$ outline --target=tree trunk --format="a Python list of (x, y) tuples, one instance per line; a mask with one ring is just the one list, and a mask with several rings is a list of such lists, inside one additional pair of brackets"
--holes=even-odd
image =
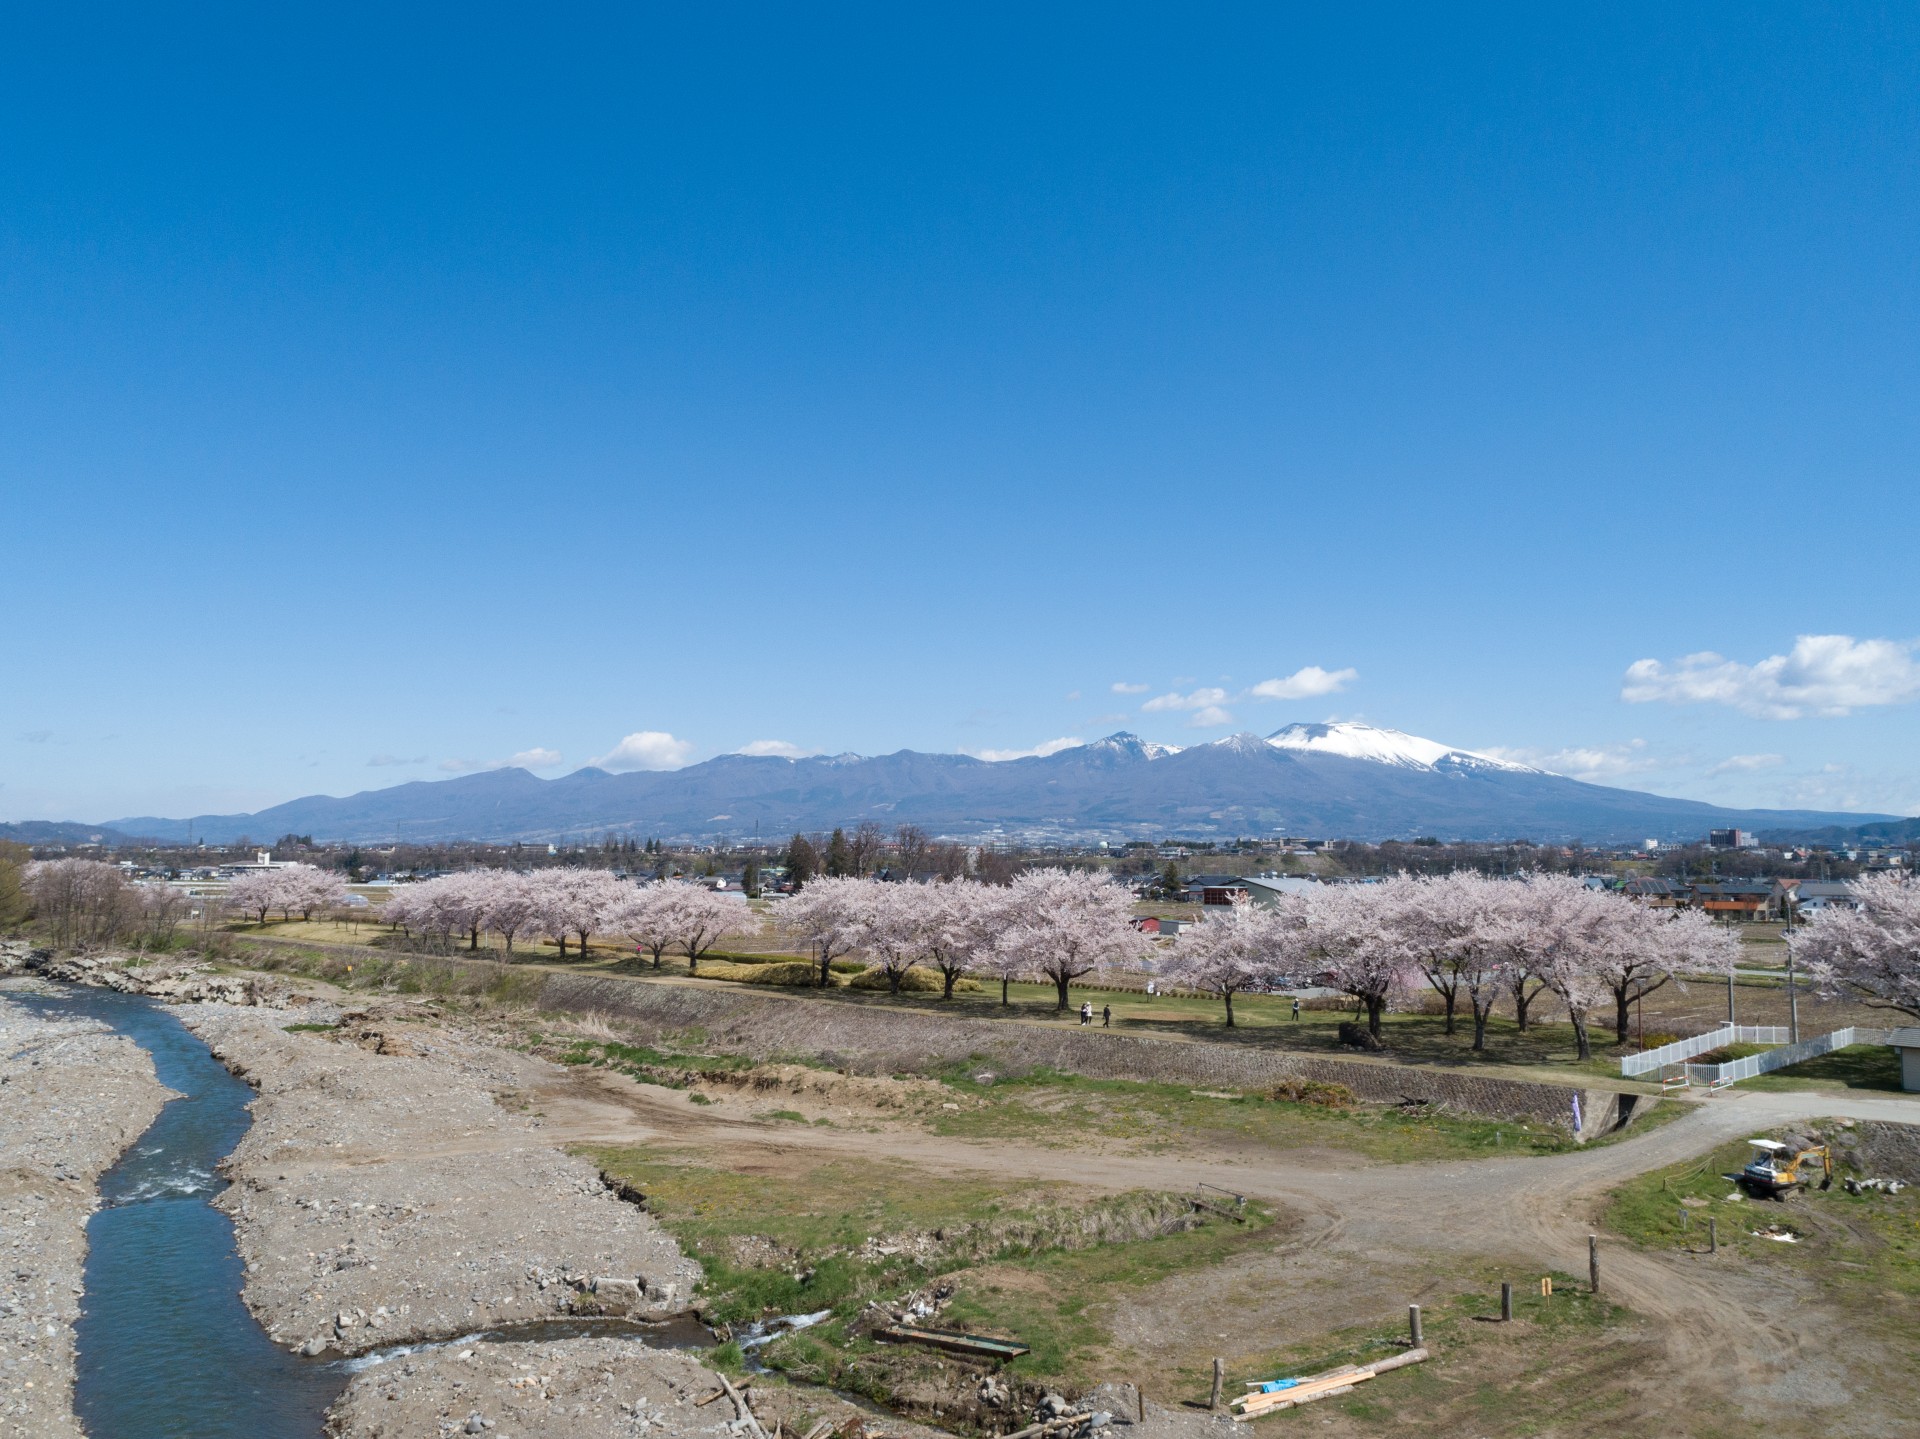
[(1474, 1036), (1471, 1048), (1475, 1052), (1484, 1052), (1487, 1020), (1487, 1011), (1490, 1006), (1483, 1006), (1474, 1001), (1473, 1005), (1474, 1023)]
[(1069, 992), (1069, 977), (1064, 972), (1055, 976), (1057, 988), (1058, 1001), (1057, 1010), (1063, 1012), (1069, 1009), (1070, 1005)]
[(690, 977), (697, 973), (698, 953), (690, 951), (688, 956), (689, 964), (689, 975)]
[(1514, 988), (1517, 1029), (1523, 1033), (1529, 1028), (1529, 1013), (1530, 1005), (1537, 996), (1538, 991), (1531, 995), (1526, 994), (1524, 980)]
[(951, 1000), (958, 975), (958, 970), (943, 970), (944, 985), (943, 1000)]
[(513, 934), (509, 931), (505, 936), (505, 943), (506, 953), (510, 956), (513, 952)]
[(829, 987), (831, 982), (831, 963), (830, 952), (823, 947), (819, 952), (819, 987), (824, 988)]
[(1457, 986), (1453, 986), (1443, 991), (1445, 1002), (1445, 1018), (1444, 1033), (1449, 1036), (1456, 1034), (1456, 1024)]
[(1614, 990), (1616, 1005), (1615, 1024), (1617, 1045), (1628, 1044), (1630, 1028), (1630, 998), (1628, 986), (1623, 984)]
[(1381, 1019), (1385, 1002), (1384, 997), (1369, 997), (1365, 999), (1369, 1033), (1376, 1039), (1380, 1037), (1381, 1029)]
[(1008, 993), (1010, 982), (1010, 976), (1003, 974), (1002, 991), (1002, 1001), (1003, 1007), (1010, 1005)]
[(471, 953), (478, 950), (478, 941), (479, 927), (477, 923), (470, 929), (470, 943), (469, 948)]
[(563, 933), (557, 939), (560, 958), (564, 959), (567, 953), (566, 944), (567, 944), (566, 937)]
[(1226, 1027), (1235, 1027), (1235, 1022), (1233, 1010), (1233, 993), (1230, 989), (1224, 992), (1226, 1019)]
[(1577, 1058), (1583, 1062), (1592, 1060), (1592, 1051), (1585, 1013), (1569, 1005), (1569, 1016), (1575, 1030), (1578, 1049)]
[(889, 989), (890, 996), (897, 996), (900, 991), (900, 987), (904, 974), (904, 970), (889, 967), (888, 971)]

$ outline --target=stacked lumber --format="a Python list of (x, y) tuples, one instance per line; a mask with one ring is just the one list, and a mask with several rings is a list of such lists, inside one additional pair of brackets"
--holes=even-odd
[(1249, 1386), (1249, 1392), (1229, 1402), (1237, 1422), (1349, 1393), (1358, 1385), (1386, 1372), (1426, 1360), (1429, 1352), (1424, 1348), (1416, 1348), (1399, 1355), (1365, 1366), (1345, 1365), (1294, 1381), (1284, 1381), (1285, 1387), (1268, 1389), (1263, 1385)]

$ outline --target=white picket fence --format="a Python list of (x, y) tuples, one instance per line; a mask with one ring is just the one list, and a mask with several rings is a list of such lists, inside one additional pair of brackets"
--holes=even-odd
[[(1886, 1044), (1891, 1042), (1892, 1030), (1861, 1027), (1847, 1027), (1827, 1034), (1719, 1065), (1684, 1065), (1685, 1075), (1689, 1083), (1717, 1090), (1735, 1082), (1795, 1064), (1855, 1044)], [(1743, 1042), (1768, 1042), (1763, 1040)]]
[(1621, 1060), (1622, 1077), (1636, 1077), (1733, 1043), (1784, 1044), (1790, 1037), (1790, 1030), (1779, 1026), (1743, 1026), (1724, 1024), (1714, 1030), (1650, 1050), (1624, 1056)]

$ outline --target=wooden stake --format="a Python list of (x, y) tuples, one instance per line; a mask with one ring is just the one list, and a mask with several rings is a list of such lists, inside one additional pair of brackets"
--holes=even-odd
[(1717, 1218), (1709, 1217), (1708, 1222), (1709, 1254), (1717, 1253)]
[(1143, 1423), (1145, 1418), (1144, 1409), (1144, 1394), (1137, 1380), (1133, 1386), (1135, 1390), (1136, 1404), (1136, 1422)]
[(1417, 1348), (1421, 1346), (1423, 1341), (1421, 1311), (1419, 1304), (1409, 1305), (1409, 1331), (1411, 1347)]
[(1589, 1260), (1591, 1292), (1597, 1296), (1601, 1291), (1601, 1286), (1597, 1235), (1589, 1235)]
[(1217, 1356), (1213, 1361), (1213, 1375), (1210, 1405), (1211, 1412), (1220, 1413), (1222, 1406), (1222, 1392), (1224, 1380), (1224, 1360)]
[(1513, 1318), (1513, 1299), (1512, 1284), (1504, 1281), (1501, 1286), (1501, 1318), (1503, 1322), (1511, 1322)]

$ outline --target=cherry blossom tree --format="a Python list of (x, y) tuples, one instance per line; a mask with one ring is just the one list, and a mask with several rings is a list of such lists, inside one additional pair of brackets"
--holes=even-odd
[(1412, 962), (1446, 1001), (1446, 1033), (1454, 1034), (1457, 1001), (1463, 995), (1468, 999), (1474, 1020), (1473, 1051), (1484, 1053), (1486, 1030), (1492, 1007), (1511, 982), (1509, 943), (1516, 887), (1511, 881), (1494, 880), (1473, 871), (1459, 871), (1444, 875), (1397, 881), (1387, 887), (1393, 922)]
[(1579, 1060), (1592, 1059), (1589, 1018), (1593, 1009), (1603, 1002), (1608, 992), (1601, 968), (1610, 950), (1620, 940), (1618, 911), (1605, 901), (1624, 902), (1588, 889), (1580, 880), (1568, 875), (1539, 874), (1528, 876), (1517, 914), (1516, 944), (1526, 946), (1529, 968), (1564, 1005), (1575, 1032)]
[(1608, 915), (1596, 961), (1599, 976), (1614, 998), (1616, 1043), (1623, 1045), (1630, 1039), (1632, 1005), (1686, 972), (1731, 973), (1742, 955), (1741, 941), (1732, 929), (1699, 910), (1653, 911), (1619, 895), (1597, 895)]
[(236, 877), (228, 886), (223, 897), (224, 903), (230, 908), (255, 916), (256, 922), (264, 924), (269, 912), (279, 905), (280, 893), (275, 874), (270, 871), (253, 871)]
[(657, 880), (633, 888), (621, 898), (604, 922), (607, 930), (623, 935), (651, 955), (653, 969), (661, 969), (664, 952), (678, 940), (679, 932), (673, 902), (675, 881)]
[(1328, 984), (1354, 997), (1365, 1009), (1369, 1033), (1379, 1038), (1382, 1014), (1392, 993), (1405, 983), (1411, 971), (1404, 948), (1387, 924), (1388, 906), (1372, 885), (1325, 885), (1305, 899), (1303, 939)]
[(138, 905), (117, 866), (76, 857), (30, 863), (26, 868), (21, 881), (39, 919), (46, 925), (55, 948), (111, 943), (121, 934)]
[(1211, 916), (1179, 935), (1173, 957), (1163, 971), (1174, 982), (1224, 998), (1226, 1027), (1234, 1027), (1233, 997), (1236, 993), (1272, 982), (1288, 970), (1290, 928), (1280, 911), (1255, 907), (1242, 895), (1225, 911)]
[(947, 879), (925, 886), (922, 919), (925, 930), (921, 947), (943, 977), (943, 999), (950, 1000), (959, 979), (975, 969), (989, 966), (999, 952), (999, 939), (1004, 923), (1005, 891), (963, 879)]
[(831, 982), (832, 960), (843, 956), (858, 946), (877, 887), (871, 882), (845, 877), (824, 877), (810, 880), (804, 889), (780, 905), (777, 916), (780, 929), (791, 940), (811, 947), (818, 967), (819, 987), (826, 988)]
[(485, 871), (482, 895), (482, 924), (488, 930), (501, 936), (507, 954), (512, 955), (515, 938), (533, 921), (537, 905), (527, 877), (511, 870)]
[(905, 974), (922, 952), (928, 936), (932, 908), (924, 886), (882, 882), (874, 884), (872, 899), (865, 908), (856, 945), (876, 962), (888, 980), (889, 993), (897, 996)]
[(670, 881), (670, 898), (665, 900), (675, 940), (689, 960), (689, 974), (695, 974), (700, 957), (723, 939), (757, 929), (757, 920), (744, 900), (730, 898), (696, 885)]
[(1829, 992), (1851, 992), (1869, 1005), (1920, 1017), (1920, 882), (1893, 872), (1863, 876), (1849, 886), (1856, 908), (1828, 908), (1815, 913), (1793, 939), (1796, 960), (1804, 962), (1811, 976)]
[(1144, 959), (1149, 943), (1132, 925), (1130, 893), (1101, 872), (1038, 869), (1019, 874), (1008, 887), (1008, 911), (1017, 916), (1007, 942), (1026, 954), (1026, 971), (1055, 984), (1059, 1011), (1068, 1009), (1070, 981), (1119, 964)]
[(603, 931), (605, 919), (625, 896), (625, 886), (606, 871), (574, 866), (536, 871), (529, 880), (535, 911), (528, 921), (534, 929), (554, 937), (564, 958), (568, 934), (578, 935), (581, 955), (584, 959), (591, 935)]

